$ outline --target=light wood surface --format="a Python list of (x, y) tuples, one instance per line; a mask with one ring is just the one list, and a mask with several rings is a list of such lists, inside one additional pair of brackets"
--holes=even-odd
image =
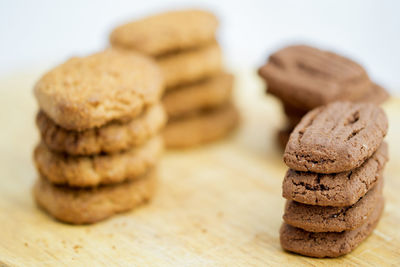
[(237, 76), (236, 98), (242, 114), (243, 121), (240, 129), (227, 140), (191, 150), (167, 152), (159, 166), (160, 182), (157, 195), (150, 205), (91, 226), (72, 226), (55, 221), (36, 207), (31, 196), (31, 187), (36, 175), (31, 159), (32, 149), (38, 138), (33, 119), (36, 108), (31, 88), (41, 71), (30, 71), (7, 77), (0, 82), (0, 149), (0, 266), (290, 266), (386, 266), (400, 266), (400, 180), (398, 176), (400, 170), (400, 100), (391, 99), (385, 106), (390, 120), (390, 131), (387, 139), (390, 145), (391, 159), (385, 171), (385, 187), (386, 205), (384, 214), (376, 230), (362, 245), (349, 255), (336, 259), (314, 259), (283, 252), (280, 247), (278, 231), (281, 224), (284, 200), (281, 196), (281, 184), (286, 168), (281, 159), (281, 152), (276, 143), (275, 132), (283, 123), (282, 109), (276, 100), (264, 95), (263, 86), (254, 73), (240, 72)]

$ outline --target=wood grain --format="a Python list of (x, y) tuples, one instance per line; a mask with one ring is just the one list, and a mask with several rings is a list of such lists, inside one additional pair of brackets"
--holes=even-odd
[(30, 71), (7, 77), (0, 82), (0, 120), (2, 127), (0, 133), (0, 266), (288, 266), (355, 266), (400, 265), (400, 193), (400, 181), (397, 177), (400, 169), (400, 100), (392, 99), (385, 106), (391, 124), (388, 139), (392, 156), (385, 173), (385, 184), (386, 208), (382, 219), (374, 233), (362, 245), (349, 255), (336, 259), (314, 259), (283, 252), (279, 246), (278, 232), (282, 219), (284, 200), (281, 196), (281, 184), (286, 168), (281, 159), (281, 154), (275, 138), (275, 132), (283, 123), (281, 107), (276, 100), (264, 95), (263, 86), (254, 73), (239, 72), (235, 97), (242, 113), (242, 126), (236, 133), (224, 141), (191, 150), (167, 152), (159, 166), (160, 182), (157, 195), (150, 205), (92, 226), (72, 226), (56, 222), (37, 208), (31, 197), (31, 187), (36, 175), (31, 158), (32, 149), (38, 138), (34, 124), (35, 106), (31, 88), (41, 71)]

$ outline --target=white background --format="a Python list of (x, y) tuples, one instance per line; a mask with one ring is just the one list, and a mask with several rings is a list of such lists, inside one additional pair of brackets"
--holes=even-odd
[(117, 0), (111, 1), (81, 1), (75, 0), (63, 1), (37, 0), (27, 1), (0, 0), (0, 76), (17, 70), (31, 68), (37, 65), (48, 66), (60, 62), (73, 55), (90, 53), (106, 46), (108, 34), (113, 27), (128, 20), (166, 9), (184, 7), (205, 7), (211, 9), (220, 17), (221, 23), (219, 38), (225, 50), (227, 62), (237, 68), (255, 68), (264, 62), (269, 53), (283, 45), (293, 42), (304, 42), (335, 50), (345, 55), (350, 56), (364, 65), (375, 80), (400, 94), (400, 1), (368, 1), (362, 0), (344, 1), (323, 1), (319, 0), (297, 1), (214, 0), (202, 1), (162, 1), (158, 0), (124, 1)]

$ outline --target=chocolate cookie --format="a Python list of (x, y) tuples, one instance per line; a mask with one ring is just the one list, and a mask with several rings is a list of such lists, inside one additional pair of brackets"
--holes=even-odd
[(367, 92), (371, 82), (365, 70), (358, 64), (351, 60), (328, 51), (324, 51), (311, 47), (303, 45), (296, 45), (287, 47), (272, 54), (267, 63), (259, 69), (259, 74), (266, 79), (268, 86), (268, 92), (280, 98), (281, 100), (301, 109), (309, 110), (319, 106), (340, 100), (347, 100), (352, 101), (358, 99)]
[(212, 44), (202, 47), (192, 49), (170, 54), (157, 58), (157, 61), (162, 70), (165, 79), (165, 83), (167, 90), (177, 86), (197, 82), (215, 75), (222, 72), (222, 53), (218, 43), (212, 43)]
[(150, 200), (154, 193), (156, 185), (156, 171), (152, 170), (147, 174), (139, 179), (117, 184), (88, 188), (74, 188), (54, 185), (43, 178), (39, 178), (34, 185), (33, 192), (37, 204), (55, 218), (61, 221), (73, 224), (88, 224), (103, 220), (117, 213), (125, 212), (134, 208)]
[(229, 133), (237, 126), (239, 119), (238, 113), (233, 104), (229, 104), (220, 108), (201, 113), (197, 115), (185, 118), (174, 120), (168, 123), (164, 131), (164, 140), (167, 147), (172, 148), (180, 148), (193, 146), (204, 143), (210, 142), (221, 138)]
[(143, 144), (149, 139), (158, 133), (165, 126), (167, 118), (164, 109), (160, 103), (149, 108), (138, 117), (126, 123), (114, 121), (107, 124), (99, 128), (94, 128), (82, 131), (77, 131), (67, 130), (57, 125), (43, 112), (39, 112), (36, 119), (37, 125), (40, 131), (42, 140), (50, 150), (58, 152), (64, 152), (71, 155), (89, 155), (105, 153), (114, 153), (129, 149)]
[(113, 154), (103, 154), (91, 156), (71, 156), (63, 153), (51, 152), (42, 142), (37, 146), (34, 152), (34, 159), (37, 169), (44, 178), (55, 184), (65, 184), (71, 186), (81, 187), (96, 186), (102, 184), (108, 184), (120, 182), (129, 179), (136, 179), (154, 167), (162, 153), (163, 149), (162, 137), (156, 136), (151, 139), (142, 146), (124, 152)]
[(373, 103), (377, 105), (379, 105), (385, 102), (389, 97), (390, 96), (388, 92), (382, 87), (376, 84), (372, 83), (367, 92), (360, 98), (355, 101), (358, 102), (362, 102)]
[(277, 132), (277, 140), (281, 148), (284, 150), (289, 139), (291, 131), (294, 129), (290, 127), (285, 127), (287, 128), (282, 129)]
[(383, 211), (384, 203), (382, 198), (378, 203), (374, 210), (363, 225), (358, 228), (352, 230), (340, 232), (333, 232), (315, 233), (306, 231), (289, 225), (285, 223), (282, 226), (280, 230), (280, 242), (283, 249), (303, 255), (313, 257), (323, 258), (324, 257), (338, 257), (347, 254), (353, 250), (366, 238), (370, 235), (375, 228)]
[(320, 174), (308, 172), (300, 172), (289, 169), (287, 172), (283, 182), (283, 190), (282, 194), (284, 198), (306, 204), (324, 206), (338, 206), (340, 207), (353, 205), (373, 187), (381, 177), (380, 175), (388, 159), (388, 149), (387, 145), (384, 141), (379, 149), (361, 166), (353, 170), (335, 174)]
[(285, 211), (283, 217), (286, 224), (311, 232), (340, 232), (354, 229), (359, 227), (364, 224), (370, 214), (372, 213), (378, 202), (382, 201), (382, 190), (383, 178), (381, 177), (375, 186), (370, 190), (358, 201), (354, 205), (343, 207), (324, 206), (308, 205), (290, 200), (286, 201)]
[(198, 83), (178, 88), (167, 92), (162, 101), (169, 118), (174, 118), (183, 116), (191, 113), (218, 107), (225, 104), (230, 101), (233, 84), (233, 75), (229, 74), (221, 74)]
[(307, 171), (319, 173), (336, 173), (351, 170), (358, 167), (377, 150), (387, 132), (388, 126), (387, 117), (382, 109), (372, 104), (343, 102), (337, 102), (316, 109), (308, 113), (295, 128), (291, 135), (284, 154), (284, 162), (292, 169), (300, 171)]
[(147, 106), (158, 103), (163, 92), (162, 73), (153, 60), (135, 52), (129, 52), (113, 49), (109, 49), (86, 57), (74, 57), (45, 74), (37, 83), (34, 89), (36, 98), (40, 107), (55, 123), (63, 128), (78, 131), (101, 126), (113, 120), (122, 120), (131, 119), (139, 115)]
[(197, 46), (205, 45), (213, 40), (217, 29), (218, 23), (217, 19), (212, 13), (202, 10), (182, 10), (178, 11), (172, 11), (155, 15), (120, 26), (111, 33), (110, 42), (114, 46), (137, 50), (149, 55), (156, 56), (174, 51), (188, 49)]

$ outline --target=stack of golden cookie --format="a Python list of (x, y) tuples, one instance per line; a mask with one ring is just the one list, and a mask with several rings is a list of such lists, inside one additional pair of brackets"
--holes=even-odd
[(40, 79), (35, 86), (34, 91), (40, 109), (36, 121), (42, 138), (34, 152), (34, 161), (40, 176), (34, 186), (34, 196), (38, 205), (60, 221), (76, 224), (91, 223), (102, 220), (116, 213), (127, 211), (149, 200), (153, 194), (156, 183), (156, 165), (163, 149), (163, 142), (160, 134), (166, 122), (166, 114), (160, 102), (163, 91), (162, 73), (156, 63), (151, 59), (136, 52), (109, 49), (89, 56), (72, 58), (51, 70)]
[(221, 48), (216, 41), (216, 33), (218, 25), (217, 18), (211, 13), (200, 10), (184, 10), (169, 12), (155, 15), (120, 26), (113, 31), (110, 37), (110, 41), (113, 47), (140, 51), (155, 58), (163, 72), (166, 83), (166, 93), (162, 101), (166, 110), (169, 119), (164, 134), (165, 146), (174, 148), (191, 146), (215, 140), (228, 134), (238, 124), (238, 113), (232, 102), (233, 76), (223, 71), (222, 56)]
[(259, 69), (260, 76), (266, 80), (268, 86), (267, 93), (274, 95), (282, 102), (284, 111), (287, 118), (287, 126), (278, 133), (279, 143), (285, 147), (291, 132), (305, 114), (316, 107), (336, 101), (369, 102), (376, 104), (382, 104), (389, 96), (385, 89), (371, 81), (367, 73), (364, 68), (352, 60), (328, 51), (319, 50), (319, 49), (304, 45), (295, 45), (286, 47), (272, 54), (266, 64)]

